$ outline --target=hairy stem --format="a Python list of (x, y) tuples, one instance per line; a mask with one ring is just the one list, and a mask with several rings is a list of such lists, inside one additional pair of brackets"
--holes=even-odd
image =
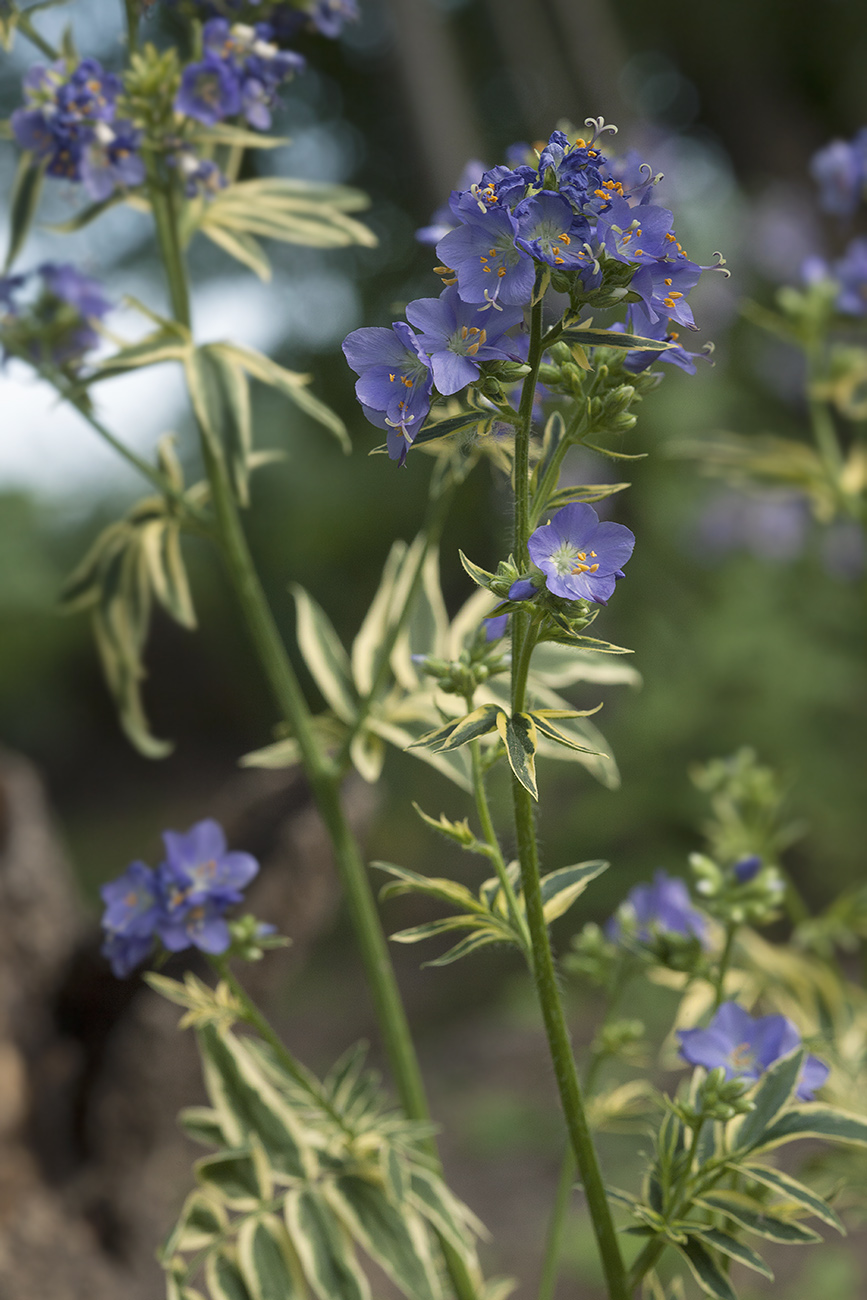
[[(340, 799), (340, 772), (320, 749), (312, 724), (312, 717), (252, 559), (225, 464), (202, 437), (202, 450), (211, 490), (220, 550), (260, 664), (279, 710), (294, 734), (315, 802), (331, 840), (335, 858), (386, 1052), (403, 1109), (409, 1118), (428, 1122), (430, 1114), (422, 1077), (390, 955), (361, 851), (348, 823)], [(158, 239), (176, 317), (183, 325), (190, 326), (189, 291), (171, 192), (152, 183), (151, 196)], [(444, 1259), (459, 1300), (473, 1300), (477, 1291), (462, 1260), (448, 1243), (441, 1240)], [(439, 1168), (435, 1143), (430, 1138), (425, 1146)]]
[[(628, 1300), (626, 1274), (595, 1148), (591, 1137), (557, 981), (541, 897), (539, 856), (532, 796), (513, 775), (512, 786), (515, 828), (527, 917), (533, 952), (533, 971), (554, 1070), (569, 1137), (581, 1176), (611, 1300)], [(515, 558), (519, 565), (526, 564), (529, 529), (529, 448), (534, 390), (541, 356), (541, 302), (532, 308), (530, 348), (528, 358), (530, 372), (525, 380), (520, 407), (522, 419), (516, 434), (515, 461)], [(528, 625), (529, 615), (521, 614), (513, 616), (513, 653), (512, 714), (523, 711), (533, 635)]]
[[(532, 949), (526, 921), (521, 911), (513, 885), (508, 875), (505, 862), (490, 812), (485, 785), (480, 740), (470, 742), (473, 787), (477, 812), (485, 841), (492, 852), (490, 856), (505, 897), (510, 919), (517, 935), (521, 938), (523, 950), (528, 962), (532, 965)], [(472, 710), (472, 699), (468, 703), (468, 708)]]

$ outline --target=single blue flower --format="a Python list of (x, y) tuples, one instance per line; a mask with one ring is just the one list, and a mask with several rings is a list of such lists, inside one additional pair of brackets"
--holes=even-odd
[(824, 211), (838, 216), (847, 217), (853, 215), (864, 195), (867, 184), (867, 128), (862, 128), (851, 142), (834, 140), (817, 152), (810, 161), (810, 174), (819, 187), (819, 202)]
[(635, 542), (634, 534), (623, 525), (607, 521), (601, 522), (592, 507), (585, 503), (574, 503), (558, 511), (547, 524), (536, 529), (529, 539), (528, 546), (531, 560), (544, 574), (547, 588), (556, 595), (571, 600), (582, 599), (605, 605), (614, 590), (616, 580), (623, 575), (622, 568), (631, 556)]
[(493, 206), (482, 213), (474, 200), (467, 201), (465, 195), (460, 203), (452, 202), (452, 210), (463, 224), (450, 232), (437, 244), (436, 253), (444, 264), (455, 271), (459, 294), (466, 302), (515, 306), (528, 304), (532, 296), (535, 280), (535, 268), (532, 258), (514, 244), (518, 228), (513, 214), (504, 207)]
[(517, 359), (514, 347), (505, 336), (506, 331), (523, 321), (523, 309), (518, 307), (507, 307), (495, 313), (463, 300), (455, 287), (449, 287), (437, 298), (423, 298), (408, 304), (405, 315), (418, 332), (417, 345), (430, 359), (434, 383), (441, 395), (451, 395), (460, 391), (479, 377), (481, 361)]
[(177, 112), (211, 126), (238, 113), (242, 107), (241, 80), (237, 71), (229, 62), (208, 55), (204, 60), (188, 65), (183, 72), (180, 87), (174, 101), (174, 107)]
[(353, 331), (343, 342), (343, 351), (349, 365), (360, 376), (354, 389), (368, 419), (377, 426), (388, 430), (388, 448), (390, 457), (404, 463), (408, 449), (430, 410), (433, 379), (429, 361), (420, 348), (416, 335), (405, 322), (394, 322), (391, 330), (380, 327), (366, 327)]
[(578, 211), (595, 210), (608, 199), (608, 191), (605, 187), (604, 172), (608, 161), (603, 154), (582, 138), (571, 141), (563, 132), (555, 130), (539, 156), (538, 183), (541, 188), (550, 189), (553, 185), (568, 198)]
[(707, 922), (705, 916), (692, 904), (686, 884), (682, 879), (669, 876), (663, 869), (655, 872), (652, 884), (640, 884), (631, 890), (615, 917), (608, 922), (606, 929), (609, 938), (618, 941), (622, 932), (620, 917), (627, 918), (636, 926), (635, 934), (639, 941), (649, 944), (656, 934), (698, 938), (703, 947), (707, 947)]
[(134, 188), (146, 180), (145, 164), (139, 152), (142, 136), (128, 121), (116, 121), (111, 124), (100, 122), (95, 125), (92, 139), (83, 148), (79, 168), (81, 180), (90, 197), (97, 201), (105, 200), (118, 188)]
[(489, 617), (482, 621), (486, 623), (485, 634), (485, 638), (488, 643), (501, 639), (505, 635), (508, 627), (509, 617), (508, 613), (502, 615)]
[(597, 236), (611, 258), (624, 263), (650, 264), (668, 256), (671, 244), (673, 216), (669, 210), (648, 203), (633, 207), (622, 197), (614, 196), (606, 208), (597, 218)]
[(590, 228), (586, 218), (575, 213), (567, 199), (557, 193), (543, 191), (521, 201), (513, 212), (517, 224), (516, 245), (533, 258), (554, 267), (585, 267), (594, 260), (585, 246), (590, 235)]
[(90, 320), (101, 320), (113, 307), (111, 300), (106, 297), (104, 289), (99, 281), (82, 273), (73, 264), (63, 263), (43, 262), (37, 269), (42, 280), (45, 291), (78, 310), (82, 316)]
[(739, 884), (746, 884), (752, 881), (760, 872), (763, 864), (760, 856), (750, 855), (739, 860), (732, 868), (732, 873)]
[(696, 361), (701, 359), (713, 365), (711, 358), (712, 344), (706, 345), (706, 351), (688, 352), (680, 342), (680, 332), (671, 328), (672, 322), (662, 315), (653, 321), (641, 304), (631, 304), (625, 327), (617, 322), (611, 328), (618, 332), (624, 330), (644, 338), (669, 342), (675, 345), (662, 352), (656, 352), (645, 350), (628, 352), (624, 359), (624, 369), (633, 374), (640, 374), (658, 361), (674, 365), (691, 375), (696, 373)]
[(678, 256), (676, 260), (659, 260), (639, 266), (630, 283), (630, 290), (639, 295), (651, 322), (674, 320), (679, 325), (692, 329), (696, 328), (693, 314), (685, 296), (695, 287), (704, 268), (692, 262), (684, 256)]
[(124, 978), (147, 957), (152, 949), (160, 908), (156, 878), (152, 870), (139, 860), (131, 864), (121, 877), (102, 886), (100, 892), (106, 907), (102, 920), (105, 938), (101, 953), (110, 961), (113, 973), (119, 978)]
[(157, 933), (164, 947), (171, 952), (178, 952), (192, 946), (212, 955), (217, 955), (226, 951), (231, 944), (231, 933), (224, 916), (225, 905), (214, 899), (207, 899), (203, 903), (186, 906), (168, 906), (158, 922)]
[(228, 850), (225, 834), (221, 826), (211, 818), (197, 823), (185, 834), (167, 830), (163, 835), (167, 858), (160, 868), (160, 883), (171, 909), (200, 905), (212, 900), (222, 906), (242, 901), (244, 889), (259, 871), (259, 863), (248, 853)]
[[(754, 1018), (736, 1002), (723, 1002), (707, 1029), (678, 1030), (681, 1054), (688, 1063), (710, 1070), (723, 1066), (727, 1079), (738, 1078), (755, 1081), (776, 1061), (800, 1047), (802, 1039), (795, 1025), (786, 1016), (776, 1015)], [(811, 1054), (806, 1060), (795, 1095), (801, 1100), (810, 1101), (816, 1089), (824, 1084), (830, 1072), (828, 1066)]]
[(837, 310), (846, 315), (863, 316), (867, 313), (867, 238), (859, 237), (850, 242), (841, 258), (834, 263), (833, 276), (840, 285), (840, 292), (836, 302)]

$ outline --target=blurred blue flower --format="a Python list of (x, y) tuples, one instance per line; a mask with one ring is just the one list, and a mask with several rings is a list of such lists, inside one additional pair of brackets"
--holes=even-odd
[(862, 128), (851, 142), (833, 140), (814, 155), (810, 163), (810, 174), (819, 187), (819, 203), (823, 210), (832, 214), (845, 217), (853, 215), (864, 195), (867, 184), (867, 128)]
[(611, 522), (600, 522), (595, 510), (585, 503), (574, 503), (556, 512), (549, 523), (536, 529), (529, 539), (528, 548), (533, 563), (544, 573), (547, 587), (556, 595), (573, 600), (582, 599), (605, 605), (614, 590), (617, 579), (623, 576), (622, 568), (631, 556), (635, 542), (634, 534), (625, 526)]
[(751, 882), (758, 874), (762, 867), (762, 858), (756, 855), (751, 855), (739, 860), (733, 867), (732, 872), (739, 884), (744, 884)]
[[(795, 1025), (785, 1016), (776, 1015), (754, 1018), (736, 1002), (723, 1002), (707, 1029), (678, 1030), (681, 1054), (688, 1063), (710, 1070), (723, 1066), (727, 1079), (740, 1078), (754, 1082), (776, 1061), (801, 1046), (801, 1037)], [(798, 1099), (812, 1101), (814, 1092), (824, 1084), (830, 1072), (828, 1066), (811, 1054), (806, 1059), (796, 1092)]]
[(114, 975), (121, 978), (129, 974), (148, 954), (152, 947), (159, 907), (156, 879), (153, 871), (142, 862), (134, 861), (121, 877), (102, 886), (100, 892), (106, 907), (102, 920), (106, 938), (101, 952), (110, 960)]
[(637, 939), (645, 944), (651, 942), (655, 935), (678, 935), (695, 938), (707, 947), (707, 921), (702, 912), (693, 906), (686, 883), (679, 877), (670, 877), (663, 869), (654, 873), (653, 884), (640, 884), (632, 889), (614, 917), (606, 924), (606, 934), (617, 943), (623, 932), (622, 922), (628, 921)]
[(76, 369), (87, 353), (99, 344), (100, 338), (96, 325), (113, 306), (98, 281), (83, 274), (70, 264), (45, 262), (31, 272), (3, 278), (0, 282), (0, 303), (6, 308), (6, 315), (0, 318), (0, 340), (6, 352), (42, 364)]
[(279, 86), (295, 72), (303, 70), (306, 62), (300, 54), (282, 50), (272, 41), (273, 29), (267, 24), (230, 24), (224, 17), (208, 20), (203, 30), (204, 59), (185, 68), (175, 103), (176, 111), (210, 126), (241, 112), (251, 126), (265, 131), (271, 124), (271, 113)]
[(181, 904), (194, 906), (211, 900), (225, 906), (242, 900), (242, 891), (259, 871), (259, 863), (248, 853), (228, 850), (224, 830), (214, 819), (205, 819), (184, 833), (165, 831), (163, 837), (167, 856), (160, 868), (160, 884), (165, 896), (172, 895), (175, 907)]
[[(418, 242), (428, 245), (435, 245), (459, 224), (447, 202), (436, 209), (432, 215), (429, 224), (416, 230), (415, 237)], [(466, 163), (455, 190), (461, 193), (480, 181), (485, 170), (483, 162), (472, 158)]]
[(114, 74), (106, 72), (96, 59), (85, 59), (71, 69), (65, 60), (32, 67), (24, 78), (25, 105), (14, 112), (11, 119), (12, 130), (19, 144), (45, 162), (47, 175), (82, 183), (92, 199), (106, 199), (117, 187), (135, 187), (145, 180), (145, 168), (140, 154), (141, 134), (128, 121), (116, 119), (116, 106), (123, 84)]

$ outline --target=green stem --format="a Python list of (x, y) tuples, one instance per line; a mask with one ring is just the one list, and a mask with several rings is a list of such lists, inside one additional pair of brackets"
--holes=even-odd
[(130, 55), (136, 51), (138, 43), (138, 35), (140, 15), (139, 8), (139, 0), (124, 0), (128, 37), (128, 47)]
[[(224, 462), (214, 453), (203, 436), (202, 447), (224, 562), (261, 666), (279, 710), (296, 738), (311, 790), (332, 843), (335, 858), (389, 1063), (403, 1109), (409, 1118), (429, 1123), (430, 1114), (421, 1073), (391, 959), (362, 855), (340, 802), (340, 773), (320, 748), (312, 724), (312, 717), (252, 560)], [(178, 320), (189, 328), (190, 318), (186, 272), (171, 195), (152, 182), (151, 200), (172, 302)], [(446, 1241), (441, 1240), (444, 1258), (459, 1300), (473, 1300), (477, 1292), (462, 1260)], [(440, 1168), (435, 1142), (429, 1138), (424, 1145), (436, 1167)]]
[[(521, 938), (523, 950), (528, 962), (532, 965), (532, 948), (525, 918), (522, 914), (512, 882), (508, 875), (505, 862), (490, 812), (485, 785), (480, 741), (475, 740), (470, 743), (473, 788), (477, 812), (485, 841), (491, 851), (490, 856), (505, 897), (510, 918), (517, 935)], [(472, 699), (468, 703), (468, 708), (472, 710)]]
[(565, 1226), (577, 1169), (575, 1155), (572, 1146), (568, 1144), (563, 1156), (554, 1203), (552, 1209), (547, 1232), (538, 1295), (538, 1300), (553, 1300), (558, 1277)]
[(530, 487), (529, 454), (534, 395), (542, 356), (541, 339), (542, 315), (542, 303), (541, 299), (531, 307), (530, 332), (528, 363), (530, 370), (524, 381), (518, 415), (519, 419), (515, 434), (514, 469), (515, 512), (514, 517), (514, 558), (520, 569), (525, 569), (529, 563), (527, 544), (529, 533), (529, 491)]
[(529, 525), (531, 529), (536, 526), (558, 481), (563, 459), (575, 439), (575, 436), (585, 417), (586, 412), (585, 403), (581, 401), (560, 442), (552, 455), (532, 498)]
[(60, 57), (60, 53), (43, 37), (33, 25), (28, 15), (24, 13), (18, 13), (17, 30), (48, 58), (52, 61), (56, 61)]
[[(532, 796), (513, 775), (512, 784), (515, 829), (522, 876), (524, 898), (533, 954), (533, 972), (555, 1075), (570, 1141), (577, 1160), (611, 1300), (628, 1300), (625, 1269), (583, 1103), (582, 1094), (560, 996), (541, 895), (539, 861)], [(529, 532), (529, 452), (533, 399), (541, 356), (541, 300), (532, 307), (528, 363), (531, 369), (525, 380), (519, 410), (521, 417), (515, 440), (515, 515), (514, 552), (519, 567), (528, 563), (527, 543)], [(534, 637), (525, 614), (513, 615), (513, 651), (512, 714), (523, 711), (528, 670)], [(521, 645), (520, 655), (515, 653), (515, 644)]]
[(737, 924), (729, 923), (726, 928), (726, 936), (717, 974), (715, 997), (712, 1013), (718, 1010), (724, 999), (725, 981), (733, 950), (734, 939), (738, 928)]

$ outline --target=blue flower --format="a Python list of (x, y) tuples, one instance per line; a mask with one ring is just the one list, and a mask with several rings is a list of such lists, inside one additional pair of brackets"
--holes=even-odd
[(24, 78), (25, 106), (14, 111), (11, 121), (13, 131), (20, 145), (45, 161), (47, 174), (83, 184), (91, 197), (98, 200), (106, 198), (118, 187), (135, 187), (145, 180), (144, 164), (140, 156), (141, 135), (129, 121), (116, 120), (116, 104), (123, 85), (115, 75), (105, 72), (95, 59), (84, 59), (72, 70), (63, 59), (49, 65), (35, 65)]
[(533, 196), (522, 200), (514, 210), (514, 217), (517, 224), (516, 245), (530, 256), (553, 267), (581, 267), (593, 262), (584, 246), (591, 232), (586, 218), (575, 213), (570, 204), (561, 194), (543, 191)]
[(678, 935), (696, 938), (705, 946), (707, 942), (707, 922), (705, 916), (692, 904), (686, 884), (682, 879), (669, 876), (663, 869), (654, 873), (653, 884), (640, 884), (631, 890), (618, 912), (618, 916), (611, 919), (605, 929), (610, 939), (618, 941), (622, 932), (621, 919), (630, 921), (635, 928), (635, 937), (644, 943), (651, 942), (655, 935)]
[(174, 895), (174, 904), (197, 905), (211, 900), (225, 906), (242, 900), (242, 891), (258, 872), (259, 863), (248, 852), (228, 851), (224, 830), (213, 818), (196, 823), (186, 834), (167, 830), (163, 836), (167, 856), (160, 869), (162, 888)]
[(120, 978), (125, 977), (147, 957), (153, 945), (156, 924), (159, 913), (159, 902), (155, 874), (143, 862), (135, 861), (120, 878), (101, 886), (101, 895), (106, 906), (102, 921), (106, 936), (102, 951), (111, 963), (113, 973)]
[(455, 287), (445, 288), (439, 298), (423, 298), (410, 303), (405, 310), (408, 320), (419, 331), (417, 345), (429, 357), (435, 386), (442, 396), (457, 393), (479, 377), (481, 361), (517, 359), (510, 340), (504, 339), (505, 332), (523, 320), (523, 310), (517, 307), (505, 308), (495, 314), (463, 300)]
[(177, 112), (211, 126), (239, 112), (242, 104), (240, 79), (236, 70), (229, 62), (209, 56), (201, 61), (188, 65), (184, 70), (174, 105)]
[(358, 21), (360, 16), (357, 0), (315, 0), (311, 18), (314, 25), (319, 32), (326, 37), (335, 38), (341, 34), (346, 23)]
[(555, 595), (574, 600), (582, 599), (605, 605), (614, 590), (616, 580), (623, 576), (622, 569), (632, 554), (635, 542), (634, 534), (623, 525), (607, 521), (601, 522), (592, 507), (584, 503), (576, 503), (567, 506), (557, 512), (549, 523), (535, 530), (527, 544), (532, 561), (544, 574), (547, 588)]
[[(640, 374), (658, 361), (674, 365), (690, 374), (696, 374), (696, 360), (704, 360), (711, 364), (712, 344), (706, 345), (706, 349), (698, 352), (688, 352), (680, 342), (680, 332), (671, 328), (672, 322), (664, 316), (652, 320), (641, 304), (631, 304), (625, 328), (629, 332), (644, 338), (669, 342), (675, 345), (662, 352), (656, 352), (645, 350), (628, 352), (624, 359), (624, 369), (633, 374)], [(624, 327), (617, 323), (611, 328), (620, 332)]]
[(862, 128), (850, 143), (835, 139), (815, 154), (810, 162), (810, 174), (819, 186), (819, 202), (824, 211), (844, 217), (853, 215), (864, 195), (867, 184), (867, 128)]
[(429, 361), (420, 348), (417, 337), (405, 322), (395, 322), (390, 330), (380, 327), (365, 327), (352, 332), (344, 341), (343, 350), (350, 367), (360, 376), (354, 388), (368, 419), (379, 427), (388, 429), (388, 448), (390, 457), (404, 463), (408, 449), (430, 410), (433, 379)]
[(492, 206), (481, 212), (478, 201), (466, 199), (466, 193), (459, 202), (452, 201), (452, 210), (463, 224), (450, 232), (437, 244), (436, 253), (444, 264), (455, 271), (460, 295), (466, 302), (517, 305), (528, 304), (532, 296), (535, 279), (535, 268), (532, 258), (514, 244), (518, 226), (513, 214), (504, 207)]
[[(38, 364), (46, 364), (73, 369), (78, 367), (88, 352), (99, 344), (100, 338), (96, 325), (112, 307), (100, 283), (69, 264), (45, 262), (28, 274), (6, 277), (0, 284), (0, 300), (8, 313), (0, 321), (0, 339), (9, 353), (27, 358)], [(35, 289), (28, 302), (20, 301), (19, 294), (31, 284)]]
[(485, 638), (488, 643), (501, 639), (505, 635), (508, 627), (509, 615), (504, 614), (499, 616), (491, 616), (482, 621), (486, 623), (485, 634)]
[(762, 858), (756, 855), (750, 855), (739, 860), (732, 868), (732, 873), (739, 884), (746, 884), (752, 881), (759, 873), (762, 867)]
[(134, 862), (122, 876), (102, 887), (102, 896), (107, 905), (102, 921), (106, 936), (103, 951), (117, 977), (127, 975), (148, 956), (157, 938), (168, 951), (177, 952), (193, 946), (213, 955), (227, 951), (232, 937), (224, 914), (232, 904), (242, 901), (242, 891), (258, 872), (260, 864), (248, 853), (228, 851), (224, 832), (217, 822), (209, 819), (195, 824), (187, 833), (164, 832), (166, 857), (155, 873), (142, 862)]
[(666, 258), (670, 253), (673, 217), (671, 211), (648, 203), (633, 207), (623, 198), (615, 195), (606, 208), (597, 218), (597, 237), (611, 257), (624, 263), (647, 264)]
[[(702, 1066), (708, 1070), (724, 1067), (727, 1079), (738, 1078), (755, 1081), (776, 1061), (801, 1046), (801, 1037), (795, 1025), (785, 1016), (776, 1015), (754, 1018), (736, 1002), (724, 1002), (707, 1028), (678, 1031), (681, 1055), (690, 1064)], [(800, 1100), (811, 1101), (816, 1090), (824, 1084), (829, 1074), (829, 1068), (815, 1056), (809, 1055), (806, 1060), (795, 1094)]]
[(684, 256), (680, 256), (675, 260), (658, 260), (639, 266), (630, 284), (630, 289), (641, 297), (644, 307), (651, 322), (674, 320), (679, 325), (692, 329), (696, 328), (693, 313), (685, 297), (697, 283), (704, 268), (692, 262)]

